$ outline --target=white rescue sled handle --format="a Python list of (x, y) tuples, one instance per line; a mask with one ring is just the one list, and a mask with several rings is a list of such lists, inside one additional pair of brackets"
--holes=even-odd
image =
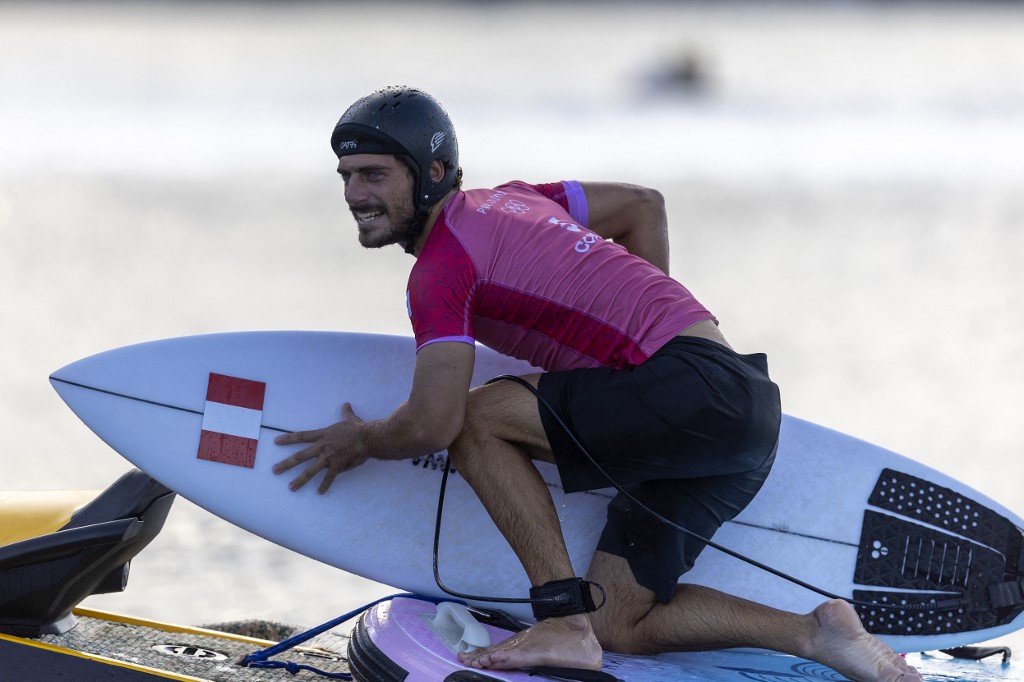
[(490, 634), (472, 615), (466, 606), (452, 602), (442, 602), (437, 607), (435, 616), (431, 621), (432, 628), (444, 644), (457, 653), (468, 653), (478, 649), (490, 646), (491, 642)]

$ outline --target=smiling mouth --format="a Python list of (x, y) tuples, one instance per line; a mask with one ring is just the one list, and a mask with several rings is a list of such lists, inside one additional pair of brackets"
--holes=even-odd
[(360, 210), (352, 209), (352, 213), (357, 223), (361, 225), (367, 224), (386, 214), (385, 210), (378, 209), (374, 210)]

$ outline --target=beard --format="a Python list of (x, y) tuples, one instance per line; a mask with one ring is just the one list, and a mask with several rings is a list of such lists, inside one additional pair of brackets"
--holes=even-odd
[(408, 232), (415, 219), (415, 214), (411, 207), (397, 207), (396, 211), (389, 207), (379, 206), (377, 207), (355, 206), (351, 208), (352, 212), (383, 211), (389, 222), (387, 227), (368, 226), (364, 227), (357, 222), (359, 244), (365, 248), (372, 249), (382, 248), (394, 244), (403, 244), (409, 237)]

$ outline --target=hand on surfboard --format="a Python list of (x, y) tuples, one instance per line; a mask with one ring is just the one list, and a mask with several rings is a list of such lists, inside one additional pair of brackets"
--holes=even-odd
[(277, 463), (273, 468), (274, 474), (281, 474), (300, 464), (313, 460), (301, 474), (288, 485), (293, 492), (300, 489), (322, 470), (326, 472), (317, 492), (321, 494), (327, 493), (337, 476), (362, 464), (369, 458), (363, 451), (362, 419), (355, 414), (350, 403), (345, 402), (342, 407), (342, 421), (322, 429), (284, 434), (274, 439), (277, 445), (312, 443), (310, 447), (304, 449)]

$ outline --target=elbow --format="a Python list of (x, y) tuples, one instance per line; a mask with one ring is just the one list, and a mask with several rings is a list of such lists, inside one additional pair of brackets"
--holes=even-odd
[(664, 226), (667, 222), (667, 215), (666, 202), (663, 194), (658, 190), (637, 185), (630, 185), (619, 210), (613, 218), (622, 234), (612, 234), (613, 237), (628, 236), (630, 232), (641, 228), (648, 229), (653, 225), (658, 226)]
[(645, 212), (649, 214), (666, 215), (666, 205), (664, 195), (658, 190), (645, 187), (637, 187), (635, 201), (638, 206)]
[(425, 454), (431, 454), (445, 450), (455, 441), (462, 429), (462, 416), (433, 419), (420, 420), (412, 430), (413, 439), (416, 443), (416, 449)]

